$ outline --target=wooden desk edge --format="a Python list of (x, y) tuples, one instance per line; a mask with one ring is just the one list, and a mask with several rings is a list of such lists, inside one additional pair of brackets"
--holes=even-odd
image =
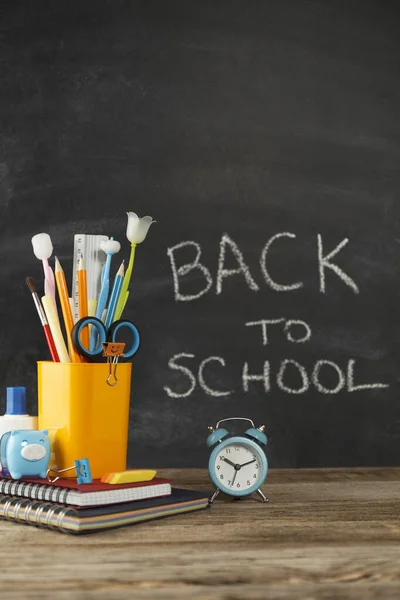
[[(324, 468), (290, 469), (269, 469), (266, 484), (271, 485), (285, 483), (318, 482), (363, 481), (400, 481), (400, 467), (353, 467), (351, 468)], [(212, 489), (212, 484), (207, 472), (207, 468), (187, 468), (183, 469), (171, 468), (163, 468), (157, 470), (157, 476), (171, 479), (174, 485), (181, 484), (187, 486), (205, 485), (208, 484)]]

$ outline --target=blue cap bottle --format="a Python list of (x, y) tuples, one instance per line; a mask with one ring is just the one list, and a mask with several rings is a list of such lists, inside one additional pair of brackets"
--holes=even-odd
[(6, 415), (27, 415), (26, 400), (26, 388), (21, 386), (19, 387), (7, 387), (6, 404)]
[(27, 414), (26, 395), (26, 388), (21, 386), (15, 387), (8, 387), (6, 394), (6, 413), (0, 417), (0, 438), (6, 432), (14, 430), (30, 430), (38, 428), (38, 420), (36, 416), (31, 416)]

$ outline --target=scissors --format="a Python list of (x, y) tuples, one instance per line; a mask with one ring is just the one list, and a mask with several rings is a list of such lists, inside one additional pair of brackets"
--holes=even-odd
[[(130, 320), (118, 320), (111, 324), (108, 331), (102, 321), (95, 317), (82, 317), (74, 326), (72, 330), (72, 342), (77, 352), (82, 356), (93, 361), (99, 360), (103, 353), (103, 343), (108, 342), (117, 342), (117, 334), (122, 330), (127, 330), (129, 335), (132, 339), (130, 345), (127, 345), (123, 355), (124, 358), (131, 358), (137, 351), (140, 344), (140, 336), (137, 328)], [(81, 333), (84, 327), (91, 325), (97, 332), (97, 338), (95, 346), (93, 350), (84, 346), (81, 339)]]

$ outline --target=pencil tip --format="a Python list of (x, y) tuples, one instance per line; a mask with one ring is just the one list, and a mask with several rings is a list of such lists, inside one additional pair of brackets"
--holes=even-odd
[(60, 263), (56, 255), (55, 258), (55, 271), (57, 272), (62, 270)]

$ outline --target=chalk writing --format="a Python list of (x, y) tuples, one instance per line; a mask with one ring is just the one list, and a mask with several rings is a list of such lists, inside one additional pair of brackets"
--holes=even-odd
[(249, 381), (263, 381), (265, 393), (270, 391), (270, 365), (269, 361), (264, 361), (263, 369), (263, 373), (258, 375), (252, 374), (251, 376), (249, 373), (249, 366), (247, 362), (244, 363), (242, 373), (242, 380), (243, 390), (248, 393), (249, 389)]
[[(335, 394), (339, 392), (346, 384), (346, 380), (344, 375), (342, 371), (337, 364), (331, 361), (327, 360), (319, 360), (315, 365), (312, 375), (312, 381), (315, 387), (320, 393), (327, 394)], [(321, 369), (324, 365), (328, 366), (332, 368), (336, 371), (338, 377), (338, 381), (337, 385), (333, 388), (328, 388), (321, 383), (319, 377)]]
[[(201, 254), (201, 248), (199, 244), (193, 241), (184, 241), (167, 250), (168, 255), (170, 259), (173, 276), (175, 299), (177, 301), (189, 301), (197, 299), (208, 292), (213, 282), (212, 277), (208, 269), (202, 264), (199, 261)], [(185, 295), (180, 292), (179, 283), (179, 277), (183, 277), (194, 270), (198, 270), (203, 274), (206, 281), (205, 285), (197, 294)], [(192, 262), (184, 264), (177, 269), (175, 259), (175, 252), (190, 245), (196, 249), (196, 257)]]
[(176, 392), (172, 391), (169, 387), (165, 386), (164, 389), (170, 397), (176, 398), (189, 397), (194, 390), (196, 386), (196, 378), (189, 369), (181, 365), (177, 364), (177, 360), (178, 361), (185, 358), (193, 358), (196, 356), (192, 354), (183, 353), (179, 353), (170, 359), (168, 365), (170, 369), (182, 372), (189, 380), (189, 386), (187, 390), (183, 392)]
[(200, 385), (207, 395), (213, 396), (215, 397), (228, 396), (233, 392), (230, 390), (226, 390), (224, 391), (213, 388), (206, 384), (205, 379), (203, 373), (205, 366), (209, 363), (213, 361), (218, 362), (225, 368), (225, 361), (223, 358), (216, 356), (211, 356), (201, 361), (198, 371), (198, 380)]
[[(194, 301), (210, 291), (213, 285), (213, 279), (210, 269), (201, 262), (202, 252), (200, 244), (194, 241), (184, 241), (166, 250), (170, 260), (173, 278), (175, 301)], [(219, 253), (217, 265), (215, 292), (219, 296), (223, 291), (223, 282), (227, 277), (240, 276), (249, 290), (259, 292), (260, 288), (253, 276), (238, 245), (228, 234), (224, 233), (221, 238), (219, 246)], [(319, 281), (319, 291), (324, 294), (327, 292), (325, 273), (326, 268), (332, 270), (344, 284), (352, 289), (354, 293), (359, 294), (359, 288), (353, 279), (345, 271), (332, 261), (335, 256), (348, 244), (349, 239), (345, 238), (328, 254), (324, 255), (323, 239), (321, 234), (317, 234), (317, 258)], [(266, 266), (267, 255), (272, 245), (278, 240), (285, 237), (291, 239), (296, 238), (295, 234), (288, 232), (282, 232), (274, 235), (268, 240), (261, 252), (259, 264), (263, 278), (270, 289), (276, 292), (291, 292), (304, 287), (304, 283), (300, 281), (290, 284), (278, 283), (272, 279)], [(182, 294), (180, 287), (180, 281), (195, 271), (202, 273), (203, 280), (197, 293), (189, 294)], [(195, 249), (195, 259), (177, 266), (175, 254), (190, 246)], [(238, 266), (230, 269), (225, 268), (226, 252), (228, 246)]]
[[(298, 362), (294, 360), (290, 359), (286, 359), (281, 361), (279, 370), (277, 376), (277, 385), (281, 390), (291, 394), (301, 394), (307, 391), (309, 387), (309, 379), (305, 368)], [(298, 372), (302, 381), (302, 385), (298, 388), (292, 388), (284, 384), (284, 378), (288, 365), (292, 365)]]
[[(258, 291), (259, 287), (251, 276), (249, 267), (245, 262), (242, 253), (236, 243), (226, 234), (224, 234), (221, 239), (217, 274), (216, 281), (216, 293), (220, 294), (222, 290), (222, 283), (223, 279), (229, 276), (242, 273), (249, 288), (254, 291)], [(229, 246), (239, 266), (235, 269), (228, 269), (224, 268), (225, 260), (226, 245)]]
[(296, 236), (295, 234), (287, 232), (281, 232), (283, 233), (278, 233), (270, 238), (268, 242), (265, 245), (261, 253), (260, 259), (260, 263), (261, 271), (264, 277), (265, 281), (269, 286), (272, 289), (278, 292), (289, 291), (295, 290), (303, 287), (303, 282), (299, 282), (289, 285), (279, 284), (273, 280), (270, 276), (268, 271), (266, 267), (266, 260), (267, 254), (270, 248), (275, 241), (282, 237), (295, 238)]
[[(284, 359), (278, 362), (277, 369), (272, 370), (272, 363), (269, 359), (263, 362), (262, 373), (251, 372), (248, 361), (244, 362), (242, 370), (241, 383), (238, 377), (238, 385), (242, 384), (240, 390), (216, 389), (211, 382), (214, 378), (209, 368), (209, 381), (206, 381), (204, 367), (212, 362), (218, 362), (222, 367), (226, 367), (226, 362), (223, 357), (211, 356), (200, 361), (198, 368), (191, 366), (191, 369), (177, 363), (183, 359), (197, 359), (194, 354), (181, 353), (173, 356), (167, 365), (172, 369), (179, 371), (185, 376), (186, 380), (182, 391), (173, 391), (169, 386), (163, 386), (168, 396), (175, 398), (184, 398), (190, 396), (196, 388), (198, 383), (200, 387), (207, 395), (215, 397), (227, 397), (236, 392), (250, 392), (251, 384), (255, 385), (261, 383), (265, 394), (277, 389), (286, 393), (300, 395), (306, 393), (312, 384), (320, 394), (337, 394), (346, 387), (346, 391), (351, 392), (363, 391), (373, 389), (387, 389), (389, 384), (382, 383), (371, 383), (355, 384), (354, 379), (355, 359), (347, 360), (346, 368), (342, 368), (333, 361), (322, 359), (317, 361), (314, 366), (310, 377), (305, 367), (299, 361), (292, 359)], [(329, 367), (336, 372), (338, 380), (334, 387), (329, 387), (322, 382), (321, 372), (323, 367)], [(288, 375), (290, 370), (297, 376), (299, 385), (288, 385), (293, 378)]]
[(322, 293), (326, 293), (325, 274), (325, 269), (328, 268), (335, 272), (342, 280), (347, 285), (357, 294), (359, 293), (359, 288), (350, 276), (345, 273), (342, 269), (335, 264), (331, 262), (332, 258), (337, 255), (340, 250), (349, 242), (348, 238), (343, 239), (327, 256), (323, 256), (323, 246), (322, 237), (319, 233), (317, 237), (318, 241), (318, 259), (320, 283), (320, 290)]
[[(245, 323), (246, 327), (261, 325), (263, 345), (268, 345), (268, 334), (267, 325), (276, 325), (284, 322), (285, 324), (283, 330), (287, 340), (293, 343), (303, 343), (310, 340), (312, 334), (310, 326), (305, 321), (294, 319), (287, 320), (284, 318), (280, 318), (276, 319), (263, 319)], [(293, 337), (292, 331), (293, 327), (298, 329), (299, 327), (304, 329), (303, 336), (297, 338)]]
[[(169, 360), (168, 367), (180, 375), (174, 378), (176, 389), (164, 385), (165, 391), (170, 398), (188, 398), (199, 387), (206, 395), (216, 398), (227, 398), (238, 391), (247, 393), (256, 385), (267, 394), (276, 390), (289, 394), (303, 395), (311, 388), (324, 395), (333, 395), (345, 391), (353, 393), (361, 391), (388, 389), (389, 383), (355, 383), (355, 358), (348, 358), (344, 367), (327, 358), (318, 359), (311, 369), (293, 358), (262, 360), (262, 368), (251, 366), (248, 360), (244, 360), (236, 387), (232, 390), (224, 381), (227, 365), (224, 357), (213, 355), (198, 360), (194, 353), (177, 353)], [(192, 241), (185, 241), (167, 249), (173, 276), (175, 301), (195, 301), (212, 290), (214, 282), (210, 269), (202, 261), (202, 249), (199, 243)], [(228, 234), (224, 233), (221, 238), (215, 280), (215, 295), (222, 295), (226, 278), (238, 277), (244, 291), (260, 292), (260, 288), (250, 271), (250, 267), (238, 245)], [(312, 340), (312, 329), (310, 324), (301, 319), (280, 317), (245, 321), (245, 328), (259, 328), (255, 332), (263, 347), (270, 344), (270, 331), (272, 327), (276, 328), (276, 336), (282, 335), (288, 344), (307, 344)], [(357, 294), (361, 291), (353, 278), (334, 262), (350, 240), (344, 237), (328, 254), (324, 249), (322, 234), (317, 233), (316, 262), (320, 294), (327, 294), (326, 270), (332, 271), (340, 282)], [(304, 282), (282, 283), (272, 279), (266, 264), (273, 258), (269, 253), (273, 245), (283, 239), (293, 240), (297, 236), (290, 232), (280, 232), (270, 237), (261, 251), (259, 263), (262, 276), (268, 288), (275, 292), (290, 292), (304, 288)], [(198, 287), (196, 293), (184, 294), (181, 289), (182, 282), (186, 277)], [(190, 261), (179, 264), (176, 256), (185, 250), (190, 252)], [(233, 268), (226, 268), (228, 249), (236, 264)], [(332, 281), (331, 288), (336, 290), (337, 286)]]

